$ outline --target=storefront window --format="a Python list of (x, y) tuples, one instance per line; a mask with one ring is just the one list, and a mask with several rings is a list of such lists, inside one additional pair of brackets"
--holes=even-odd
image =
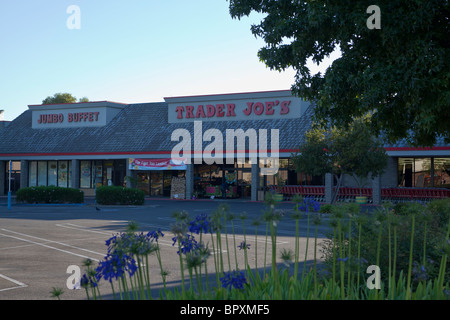
[(47, 162), (45, 161), (38, 161), (38, 186), (46, 186), (47, 184)]
[(67, 187), (68, 173), (68, 166), (67, 161), (59, 161), (58, 168), (58, 186), (63, 187)]
[(398, 185), (401, 187), (410, 187), (425, 188), (429, 187), (450, 188), (450, 158), (398, 158)]
[(29, 163), (29, 186), (37, 186), (37, 162), (35, 161), (33, 161)]
[(80, 188), (91, 188), (91, 161), (80, 161)]
[(450, 188), (450, 158), (434, 158), (434, 186), (440, 188)]
[(57, 161), (49, 161), (48, 164), (48, 185), (51, 186), (57, 186), (57, 171), (58, 173)]
[(141, 190), (146, 194), (144, 195), (149, 195), (149, 186), (150, 184), (149, 173), (145, 172), (141, 173), (137, 173), (137, 189)]
[(71, 188), (72, 188), (72, 161), (68, 161), (68, 175), (67, 173), (68, 187)]

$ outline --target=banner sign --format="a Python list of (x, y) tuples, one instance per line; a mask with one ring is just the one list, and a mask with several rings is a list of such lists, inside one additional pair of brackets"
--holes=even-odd
[(169, 158), (161, 159), (139, 159), (129, 158), (129, 169), (132, 170), (186, 170), (187, 168), (186, 163), (186, 159), (173, 159)]

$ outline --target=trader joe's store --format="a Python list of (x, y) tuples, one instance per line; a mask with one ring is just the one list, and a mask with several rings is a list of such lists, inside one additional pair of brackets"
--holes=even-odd
[[(16, 119), (0, 126), (0, 195), (8, 194), (10, 185), (13, 192), (22, 187), (51, 185), (83, 189), (86, 196), (94, 195), (96, 186), (113, 185), (140, 188), (149, 197), (168, 197), (181, 199), (214, 198), (220, 197), (262, 200), (265, 192), (274, 187), (288, 199), (295, 193), (312, 196), (321, 201), (328, 202), (330, 191), (334, 188), (332, 176), (311, 177), (295, 171), (291, 159), (312, 123), (313, 105), (292, 95), (289, 90), (176, 97), (166, 97), (163, 102), (127, 104), (106, 101), (48, 105), (32, 105)], [(401, 143), (385, 146), (390, 159), (384, 175), (371, 181), (366, 189), (370, 201), (379, 203), (383, 199), (449, 197), (450, 179), (450, 146), (440, 142), (432, 148), (416, 149)], [(352, 199), (353, 179), (346, 177), (339, 200)]]

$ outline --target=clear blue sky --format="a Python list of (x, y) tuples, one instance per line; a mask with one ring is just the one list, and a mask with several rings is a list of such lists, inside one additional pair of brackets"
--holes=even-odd
[[(41, 103), (43, 99), (58, 92), (68, 92), (79, 98), (86, 97), (92, 101), (108, 100), (122, 103), (161, 102), (164, 97), (192, 95), (289, 89), (294, 80), (294, 70), (289, 70), (282, 73), (271, 71), (257, 58), (257, 50), (265, 44), (251, 35), (250, 25), (259, 21), (262, 17), (255, 14), (248, 18), (234, 20), (230, 17), (228, 8), (229, 2), (225, 0), (73, 0), (21, 0), (17, 1), (1, 0), (0, 7), (0, 108), (5, 110), (5, 120), (12, 120), (28, 109), (28, 105)], [(66, 24), (71, 15), (66, 9), (71, 5), (77, 5), (80, 9), (80, 30), (70, 30)]]

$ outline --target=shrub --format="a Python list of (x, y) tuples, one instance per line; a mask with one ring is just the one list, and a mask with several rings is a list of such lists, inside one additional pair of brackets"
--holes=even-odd
[(145, 194), (142, 190), (131, 188), (126, 188), (118, 186), (103, 186), (96, 189), (96, 199), (97, 203), (105, 205), (143, 205), (144, 203)]
[(37, 203), (58, 204), (59, 203), (84, 203), (84, 192), (80, 190), (71, 188), (67, 188), (52, 186), (39, 186), (37, 187), (28, 187), (19, 189), (16, 194), (16, 202), (21, 203), (28, 203), (32, 204)]
[(325, 204), (321, 206), (319, 212), (322, 213), (332, 213), (333, 207), (333, 205), (329, 204)]
[[(345, 257), (334, 257), (340, 259), (348, 257), (351, 248), (351, 256), (356, 259), (357, 250), (359, 246), (361, 259), (358, 263), (364, 262), (360, 269), (364, 271), (367, 266), (377, 264), (383, 271), (381, 275), (383, 281), (387, 281), (389, 270), (399, 277), (401, 270), (406, 275), (408, 268), (412, 268), (412, 280), (416, 285), (420, 280), (434, 278), (438, 276), (442, 254), (442, 246), (448, 227), (450, 212), (449, 199), (433, 201), (426, 205), (415, 203), (404, 203), (395, 205), (392, 211), (379, 210), (373, 214), (363, 214), (352, 218), (351, 234), (348, 233), (348, 229), (342, 230), (344, 239), (341, 243)], [(333, 264), (333, 253), (340, 253), (339, 240), (333, 241), (333, 236), (332, 233), (324, 243), (322, 250), (328, 271), (332, 270)], [(342, 229), (349, 224), (348, 216), (344, 214), (341, 218)], [(353, 266), (350, 262), (345, 265), (346, 271), (348, 267), (353, 268), (356, 263), (353, 259)], [(412, 261), (410, 262), (411, 237), (413, 241)], [(361, 225), (361, 237), (359, 237), (358, 221)], [(450, 274), (445, 275), (445, 281), (450, 281)], [(450, 261), (446, 261), (447, 269), (450, 265)], [(335, 266), (339, 271), (339, 263)], [(415, 230), (412, 238), (412, 230)], [(335, 242), (336, 247), (332, 246)]]

